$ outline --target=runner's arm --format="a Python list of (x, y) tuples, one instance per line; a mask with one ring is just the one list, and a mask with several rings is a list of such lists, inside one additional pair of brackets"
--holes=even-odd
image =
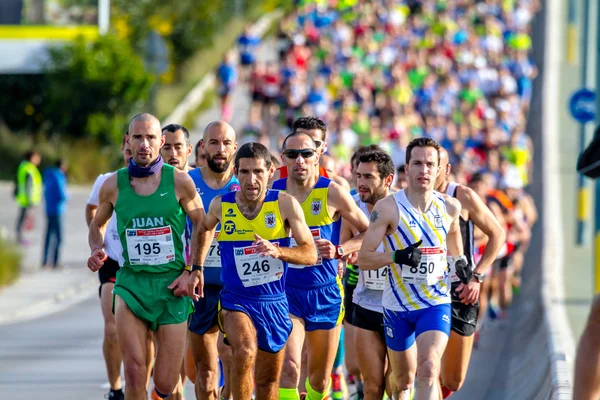
[(280, 210), (283, 218), (289, 225), (293, 236), (298, 246), (289, 248), (279, 247), (280, 254), (278, 258), (289, 263), (308, 266), (315, 265), (317, 261), (317, 253), (312, 234), (306, 223), (303, 211), (299, 203), (291, 196), (284, 193), (280, 193), (279, 198)]
[(376, 203), (371, 213), (370, 223), (362, 241), (362, 245), (358, 254), (357, 264), (361, 270), (375, 270), (393, 263), (394, 252), (377, 252), (379, 246), (384, 240), (387, 232), (397, 225), (398, 217), (398, 213), (397, 209), (393, 203), (393, 197), (388, 197)]
[(85, 217), (87, 226), (89, 227), (96, 214), (96, 212), (98, 208), (98, 206), (90, 204), (86, 204), (85, 213)]
[[(506, 239), (506, 235), (499, 222), (495, 217), (491, 210), (486, 206), (478, 195), (471, 189), (467, 187), (460, 186), (457, 194), (457, 198), (464, 209), (468, 210), (469, 216), (473, 223), (489, 238), (479, 263), (475, 267), (474, 273), (485, 274), (496, 258)], [(467, 237), (462, 240), (469, 240)]]
[(97, 249), (103, 248), (104, 242), (104, 234), (106, 226), (112, 215), (114, 208), (113, 202), (117, 191), (117, 180), (115, 175), (106, 180), (100, 188), (99, 199), (99, 205), (94, 216), (94, 217), (89, 226), (88, 242), (92, 253)]
[(328, 203), (335, 207), (340, 216), (353, 226), (360, 234), (342, 243), (341, 246), (344, 252), (344, 255), (358, 251), (361, 247), (364, 236), (364, 234), (369, 226), (369, 222), (367, 218), (357, 205), (350, 193), (338, 184), (330, 184)]
[(191, 256), (192, 258), (192, 263), (196, 265), (202, 265), (205, 261), (213, 239), (214, 237), (216, 227), (220, 221), (222, 203), (221, 202), (221, 196), (216, 196), (210, 203), (208, 212), (205, 217), (202, 223), (195, 226), (192, 237), (193, 243)]
[(446, 195), (443, 196), (446, 202), (446, 209), (451, 220), (451, 224), (447, 234), (446, 241), (448, 252), (451, 256), (456, 257), (460, 256), (464, 254), (464, 250), (460, 228), (459, 217), (462, 209), (460, 202), (456, 199)]

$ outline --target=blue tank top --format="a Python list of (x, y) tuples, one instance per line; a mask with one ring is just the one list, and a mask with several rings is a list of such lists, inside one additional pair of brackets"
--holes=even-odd
[(285, 228), (285, 223), (281, 215), (278, 202), (279, 191), (269, 190), (259, 213), (254, 219), (250, 220), (243, 215), (238, 206), (235, 199), (237, 193), (233, 192), (226, 194), (222, 197), (221, 233), (218, 238), (222, 262), (222, 280), (224, 284), (225, 290), (259, 299), (263, 296), (281, 295), (285, 293), (286, 276), (288, 268), (287, 262), (269, 257), (262, 257), (257, 254), (254, 244), (254, 233), (279, 246), (290, 247), (290, 241), (289, 236)]
[[(194, 182), (196, 189), (202, 200), (204, 207), (207, 212), (211, 202), (214, 198), (232, 192), (238, 191), (240, 187), (238, 179), (233, 175), (228, 183), (223, 187), (219, 189), (214, 189), (207, 185), (202, 176), (200, 167), (188, 172)], [(222, 287), (221, 272), (221, 259), (218, 244), (216, 240), (220, 231), (220, 224), (216, 229), (215, 237), (207, 255), (204, 265), (204, 279), (206, 285), (213, 285)], [(190, 262), (189, 256), (190, 248), (190, 244), (193, 225), (188, 217), (186, 229), (186, 241), (187, 239), (186, 254), (189, 265)]]
[[(339, 245), (341, 219), (335, 220), (329, 215), (328, 206), (328, 191), (331, 180), (321, 176), (317, 182), (309, 195), (301, 204), (305, 216), (306, 222), (310, 229), (314, 239), (327, 239), (335, 245)], [(293, 287), (297, 287), (305, 289), (318, 288), (335, 282), (338, 271), (338, 261), (335, 259), (327, 259), (319, 257), (315, 266), (303, 266), (290, 264), (287, 280), (287, 285)], [(287, 177), (274, 182), (272, 186), (274, 190), (286, 191)], [(297, 245), (292, 237), (290, 246)]]

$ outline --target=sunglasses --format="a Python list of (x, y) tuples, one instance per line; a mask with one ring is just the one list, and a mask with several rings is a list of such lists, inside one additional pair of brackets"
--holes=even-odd
[(315, 155), (316, 151), (313, 149), (304, 149), (300, 150), (288, 150), (284, 151), (284, 155), (288, 158), (292, 159), (296, 159), (298, 156), (302, 156), (305, 159), (309, 158)]

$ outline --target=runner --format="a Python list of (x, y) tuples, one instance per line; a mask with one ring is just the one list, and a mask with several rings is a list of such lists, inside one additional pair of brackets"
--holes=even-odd
[[(104, 321), (104, 333), (102, 349), (105, 362), (110, 389), (107, 398), (114, 400), (124, 400), (120, 373), (121, 369), (122, 357), (118, 344), (115, 317), (112, 311), (112, 292), (116, 278), (116, 273), (123, 262), (122, 255), (122, 248), (116, 226), (116, 219), (113, 214), (106, 230), (104, 241), (104, 249), (107, 256), (103, 268), (99, 270), (98, 276), (100, 281), (99, 292), (101, 309)], [(85, 214), (86, 222), (89, 227), (96, 214), (99, 203), (99, 192), (102, 185), (114, 172), (98, 175), (86, 204)], [(126, 143), (127, 133), (126, 131), (121, 146), (121, 151), (125, 166), (127, 166), (132, 155)], [(147, 362), (147, 366), (151, 364), (153, 357), (149, 356)]]
[(224, 120), (228, 120), (232, 117), (233, 108), (231, 104), (231, 94), (237, 85), (238, 81), (238, 73), (237, 66), (233, 63), (232, 58), (230, 53), (226, 53), (217, 69), (216, 74), (218, 84), (218, 88), (217, 90), (220, 101), (221, 118)]
[(160, 150), (160, 154), (166, 164), (167, 163), (178, 169), (186, 172), (192, 169), (188, 164), (188, 159), (192, 152), (192, 145), (191, 145), (188, 131), (184, 126), (176, 124), (169, 124), (162, 129), (162, 134), (165, 139), (165, 143)]
[(308, 378), (305, 382), (308, 399), (323, 399), (328, 393), (330, 386), (330, 376), (339, 341), (340, 327), (344, 314), (343, 291), (338, 273), (338, 259), (359, 249), (362, 235), (339, 245), (339, 219), (344, 218), (361, 232), (365, 231), (368, 225), (368, 220), (352, 200), (348, 191), (329, 179), (318, 175), (319, 155), (315, 142), (309, 134), (300, 132), (289, 134), (283, 144), (282, 159), (290, 175), (273, 183), (273, 188), (285, 191), (293, 196), (300, 202), (320, 254), (320, 259), (313, 268), (305, 268), (304, 264), (290, 265), (286, 291), (290, 307), (290, 313), (294, 328), (288, 342), (280, 386), (280, 399), (299, 399), (299, 394), (297, 390), (299, 384), (302, 346), (306, 337)]
[[(323, 155), (327, 150), (326, 134), (327, 128), (323, 121), (315, 117), (302, 117), (295, 120), (292, 127), (292, 133), (300, 132), (305, 133), (312, 137), (315, 143), (319, 156)], [(338, 184), (349, 190), (350, 187), (347, 181), (339, 175), (331, 174), (324, 168), (319, 166), (318, 170), (320, 175), (326, 178), (329, 178)], [(288, 177), (288, 168), (284, 165), (276, 170), (270, 181), (271, 182)]]
[[(164, 144), (160, 150), (160, 154), (165, 162), (182, 171), (187, 172), (191, 169), (188, 163), (188, 159), (192, 152), (192, 148), (189, 137), (189, 132), (184, 126), (176, 124), (170, 124), (162, 128), (162, 135), (165, 140)], [(186, 343), (186, 350), (180, 373), (180, 381), (172, 394), (176, 398), (183, 398), (186, 375), (186, 360), (193, 362), (189, 343)], [(186, 265), (189, 265), (190, 242), (192, 233), (192, 222), (188, 218), (186, 222), (185, 241), (185, 245), (184, 250)], [(156, 392), (151, 393), (151, 400), (157, 400)]]
[(185, 270), (184, 249), (185, 214), (189, 216), (195, 225), (201, 223), (204, 215), (201, 199), (197, 194), (191, 178), (186, 174), (164, 163), (159, 154), (160, 147), (165, 143), (157, 117), (144, 113), (136, 116), (131, 121), (127, 140), (133, 156), (127, 169), (122, 169), (105, 181), (100, 190), (100, 203), (96, 214), (90, 225), (89, 240), (92, 253), (88, 261), (88, 268), (95, 272), (103, 266), (106, 259), (103, 231), (114, 210), (117, 218), (117, 228), (123, 248), (124, 267), (118, 271), (113, 293), (113, 307), (116, 317), (118, 342), (123, 357), (126, 383), (125, 396), (131, 399), (146, 399), (146, 344), (152, 330), (157, 343), (157, 354), (154, 373), (155, 392), (161, 398), (165, 398), (176, 388), (185, 348), (185, 324), (191, 305), (188, 298), (184, 297), (187, 292), (186, 286), (189, 273)]
[[(469, 263), (469, 267), (474, 269), (474, 279), (465, 286), (453, 272), (452, 257), (448, 257), (451, 273), (452, 320), (450, 337), (442, 359), (442, 365), (441, 376), (443, 385), (442, 390), (444, 398), (449, 397), (452, 392), (460, 389), (465, 381), (473, 345), (474, 334), (477, 326), (480, 286), (505, 242), (506, 236), (499, 222), (483, 201), (473, 190), (468, 187), (449, 181), (451, 170), (447, 150), (439, 149), (441, 172), (436, 181), (436, 190), (460, 201), (462, 211), (459, 220), (464, 252)], [(474, 240), (473, 236), (474, 226), (482, 231), (488, 239), (485, 249), (479, 261), (475, 264), (474, 257)]]
[[(386, 346), (383, 325), (383, 317), (382, 296), (388, 269), (385, 266), (375, 271), (360, 271), (356, 287), (353, 292), (353, 309), (352, 324), (355, 331), (354, 346), (360, 372), (364, 382), (364, 398), (381, 400), (385, 393), (386, 361)], [(390, 190), (394, 177), (394, 165), (390, 156), (380, 149), (363, 152), (358, 156), (358, 167), (356, 171), (358, 193), (354, 198), (359, 208), (368, 218), (376, 203), (390, 194)], [(356, 235), (356, 230), (344, 221), (342, 229), (342, 239)], [(379, 245), (378, 249), (383, 252), (383, 246)]]
[[(251, 375), (255, 370), (256, 399), (278, 399), (277, 387), (284, 355), (283, 349), (292, 329), (285, 289), (288, 263), (303, 264), (314, 264), (317, 259), (316, 249), (299, 204), (293, 197), (278, 191), (267, 190), (268, 179), (273, 172), (268, 149), (259, 143), (249, 143), (240, 147), (235, 156), (235, 173), (240, 182), (241, 191), (226, 194), (213, 200), (203, 226), (208, 232), (201, 234), (198, 252), (194, 254), (194, 264), (187, 291), (196, 300), (203, 296), (205, 281), (203, 271), (217, 225), (221, 222), (224, 228), (218, 239), (222, 262), (222, 276), (224, 287), (221, 293), (219, 320), (220, 326), (232, 348), (233, 356), (231, 379), (235, 383), (232, 388), (234, 400), (248, 400), (252, 398), (253, 380)], [(298, 247), (290, 247), (290, 232), (296, 240)]]
[[(229, 380), (231, 363), (231, 349), (219, 340), (218, 317), (218, 310), (219, 294), (223, 286), (221, 278), (221, 259), (217, 240), (221, 228), (218, 224), (208, 255), (204, 262), (204, 297), (195, 302), (194, 312), (190, 318), (188, 326), (188, 340), (193, 356), (195, 367), (195, 390), (197, 399), (219, 399), (218, 387), (216, 379), (218, 375), (219, 357), (224, 364), (225, 386), (220, 397), (230, 399), (232, 384)], [(237, 147), (235, 130), (224, 121), (216, 121), (206, 125), (201, 143), (202, 150), (206, 156), (207, 164), (204, 168), (197, 168), (189, 172), (201, 197), (204, 204), (210, 204), (214, 198), (239, 189), (239, 182), (233, 173), (233, 158)]]
[[(408, 179), (408, 187), (378, 202), (371, 212), (371, 222), (356, 260), (362, 271), (376, 270), (389, 265), (382, 301), (384, 312), (384, 325), (391, 369), (390, 386), (394, 398), (408, 399), (416, 376), (416, 400), (438, 400), (440, 395), (439, 377), (441, 360), (450, 332), (451, 306), (448, 267), (446, 259), (446, 244), (454, 257), (457, 273), (466, 283), (470, 280), (467, 262), (462, 253), (462, 245), (459, 226), (460, 204), (457, 200), (434, 191), (435, 181), (440, 172), (439, 161), (439, 144), (428, 138), (416, 138), (407, 146), (406, 171)], [(376, 251), (383, 241), (385, 252)]]

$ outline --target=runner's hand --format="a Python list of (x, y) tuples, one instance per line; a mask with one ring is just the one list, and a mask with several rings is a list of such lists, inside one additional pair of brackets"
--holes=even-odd
[(103, 266), (104, 262), (107, 258), (106, 254), (102, 248), (99, 248), (94, 250), (89, 258), (87, 263), (88, 267), (92, 272), (96, 272), (97, 271)]
[(351, 265), (356, 265), (356, 264), (358, 257), (358, 252), (354, 252), (350, 254), (349, 255), (347, 259), (347, 263)]
[(316, 243), (317, 250), (319, 254), (322, 258), (331, 259), (335, 259), (336, 255), (336, 246), (332, 243), (329, 241), (325, 239), (318, 239), (314, 242)]
[(204, 285), (204, 281), (203, 272), (199, 270), (191, 272), (187, 280), (187, 295), (193, 299), (194, 301), (198, 301), (199, 299), (204, 297), (203, 291)]
[(173, 290), (173, 294), (177, 297), (185, 297), (188, 293), (188, 285), (187, 287), (189, 273), (185, 270), (181, 275), (172, 282), (168, 287), (168, 289)]
[(459, 297), (463, 304), (474, 304), (478, 301), (481, 285), (481, 283), (475, 280), (473, 280), (466, 285), (462, 283), (457, 287), (456, 292), (459, 293)]
[(278, 247), (274, 245), (274, 244), (267, 240), (262, 239), (259, 235), (255, 233), (254, 235), (255, 239), (253, 245), (257, 246), (257, 251), (261, 256), (266, 257), (270, 257), (278, 259), (280, 257), (281, 253)]
[(464, 256), (459, 256), (454, 259), (455, 265), (456, 274), (460, 281), (465, 285), (472, 281), (473, 277), (473, 270)]
[(400, 264), (414, 267), (418, 267), (420, 263), (422, 256), (422, 251), (418, 247), (422, 244), (422, 240), (419, 241), (401, 250), (396, 250), (393, 256), (393, 260), (396, 264)]

